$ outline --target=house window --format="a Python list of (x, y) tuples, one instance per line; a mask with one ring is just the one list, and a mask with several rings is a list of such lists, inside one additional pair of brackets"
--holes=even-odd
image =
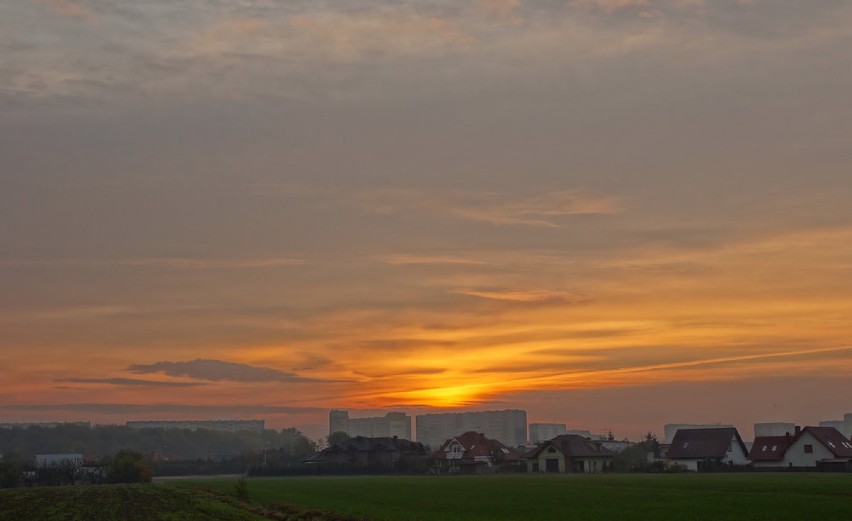
[(688, 448), (689, 444), (689, 442), (685, 442), (683, 443), (683, 447), (684, 449)]
[(813, 445), (807, 444), (805, 445), (804, 446), (804, 453), (807, 454), (812, 454), (813, 452)]
[(828, 444), (831, 448), (836, 448), (836, 447), (833, 442), (829, 441)]
[(772, 447), (772, 451), (775, 452), (777, 449), (777, 445), (773, 445)]
[(559, 472), (559, 461), (560, 460), (556, 459), (549, 458), (545, 460), (546, 462), (546, 472), (551, 473)]
[(767, 450), (767, 445), (764, 445), (762, 448), (762, 452), (766, 452)]

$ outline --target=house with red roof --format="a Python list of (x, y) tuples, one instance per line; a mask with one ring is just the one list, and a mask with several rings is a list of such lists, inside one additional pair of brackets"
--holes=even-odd
[(607, 469), (607, 465), (617, 454), (603, 446), (604, 441), (591, 439), (578, 435), (567, 434), (558, 436), (525, 453), (523, 457), (527, 462), (528, 471), (532, 473), (600, 473)]
[(666, 457), (670, 462), (685, 466), (688, 470), (699, 471), (708, 471), (718, 467), (746, 465), (748, 451), (736, 428), (730, 427), (717, 428), (681, 429), (677, 431), (667, 452)]
[(519, 463), (519, 456), (515, 450), (505, 445), (499, 441), (487, 438), (483, 433), (468, 431), (459, 436), (446, 440), (437, 451), (432, 454), (432, 458), (438, 463), (444, 472), (456, 472), (469, 474), (494, 472), (501, 465)]
[(785, 436), (757, 436), (747, 457), (756, 469), (787, 467), (788, 465), (784, 460), (785, 453), (795, 438), (789, 434)]
[(785, 452), (783, 458), (778, 466), (792, 468), (817, 468), (843, 470), (852, 470), (852, 443), (840, 432), (836, 428), (807, 426), (797, 432)]

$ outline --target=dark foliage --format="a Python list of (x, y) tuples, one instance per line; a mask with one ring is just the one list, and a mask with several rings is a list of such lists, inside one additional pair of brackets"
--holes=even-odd
[(112, 457), (106, 460), (106, 476), (109, 483), (119, 484), (120, 483), (139, 483), (150, 482), (153, 476), (151, 466), (149, 460), (141, 453), (129, 450), (122, 450)]
[(261, 433), (249, 432), (222, 432), (206, 430), (156, 429), (132, 429), (122, 426), (96, 426), (91, 428), (77, 425), (62, 425), (55, 428), (40, 427), (0, 429), (0, 451), (16, 453), (25, 460), (32, 461), (37, 454), (75, 452), (81, 453), (90, 458), (98, 459), (116, 454), (122, 450), (130, 450), (153, 456), (152, 459), (195, 461), (195, 460), (218, 461), (244, 457), (248, 454), (260, 455), (265, 450), (276, 449), (292, 455), (292, 459), (297, 460), (310, 454), (315, 450), (315, 444), (296, 429), (268, 430)]
[(652, 454), (656, 456), (659, 455), (659, 443), (655, 435), (649, 432), (642, 441), (627, 448), (614, 459), (609, 466), (608, 471), (623, 472), (659, 472), (658, 463), (649, 460), (648, 455)]
[(248, 481), (244, 476), (236, 482), (235, 487), (235, 495), (238, 500), (247, 503), (250, 501), (250, 495), (248, 485)]

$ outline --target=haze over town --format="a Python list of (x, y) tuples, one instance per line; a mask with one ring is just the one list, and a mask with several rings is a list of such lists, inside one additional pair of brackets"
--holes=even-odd
[(637, 438), (673, 422), (735, 424), (747, 438), (754, 422), (788, 421), (808, 426), (849, 412), (852, 317), (852, 3), (836, 0), (423, 0), (240, 2), (41, 0), (0, 5), (0, 422), (75, 420), (110, 423), (150, 419), (263, 418), (269, 427), (297, 427), (315, 439), (327, 434), (329, 408), (413, 413), (524, 408), (530, 420)]

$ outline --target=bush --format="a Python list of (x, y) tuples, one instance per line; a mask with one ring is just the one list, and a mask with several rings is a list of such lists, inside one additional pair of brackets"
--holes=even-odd
[(235, 484), (235, 494), (238, 500), (248, 503), (250, 500), (250, 496), (248, 486), (248, 482), (245, 477), (241, 477)]
[(23, 468), (21, 465), (11, 462), (0, 462), (0, 488), (12, 488), (21, 486), (23, 481)]
[(107, 480), (111, 483), (129, 483), (150, 482), (152, 478), (152, 471), (150, 463), (144, 455), (138, 452), (127, 450), (122, 450), (107, 462)]

